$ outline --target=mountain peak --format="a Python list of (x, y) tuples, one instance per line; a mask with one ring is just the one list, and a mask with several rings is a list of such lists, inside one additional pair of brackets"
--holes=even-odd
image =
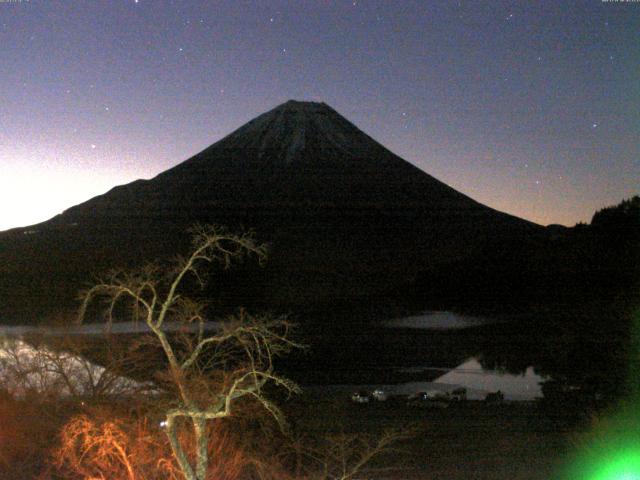
[(304, 116), (329, 115), (340, 116), (335, 109), (323, 102), (304, 101), (300, 100), (290, 99), (262, 115), (291, 115), (299, 117)]
[(275, 109), (282, 108), (291, 108), (291, 107), (303, 109), (305, 108), (309, 109), (320, 108), (330, 108), (326, 103), (322, 102), (317, 102), (301, 100), (290, 99), (279, 106)]
[(338, 115), (336, 111), (330, 106), (324, 102), (305, 101), (301, 100), (290, 99), (271, 110), (271, 112), (280, 112), (284, 111), (291, 112), (297, 112), (301, 114), (313, 115), (315, 114), (332, 113)]
[[(480, 205), (387, 150), (327, 104), (292, 100), (273, 108), (191, 158), (149, 180), (126, 184), (74, 207), (35, 228), (0, 235), (0, 285), (0, 292), (15, 291), (15, 302), (0, 301), (0, 315), (9, 313), (17, 318), (30, 313), (48, 312), (72, 306), (72, 299), (84, 279), (114, 267), (135, 265), (170, 257), (183, 250), (185, 228), (195, 223), (229, 225), (233, 230), (243, 225), (256, 229), (262, 240), (273, 245), (266, 271), (245, 271), (231, 284), (227, 276), (220, 280), (224, 288), (215, 298), (242, 302), (265, 301), (269, 307), (288, 309), (287, 305), (330, 305), (336, 301), (382, 298), (391, 292), (412, 291), (409, 285), (460, 284), (458, 272), (468, 269), (478, 279), (476, 265), (503, 265), (502, 256), (485, 258), (486, 252), (521, 252), (521, 244), (537, 231), (535, 226)], [(478, 295), (487, 290), (478, 283)]]
[(372, 149), (383, 148), (351, 123), (330, 106), (323, 102), (289, 100), (252, 120), (209, 148), (218, 148), (250, 151), (259, 158), (271, 158), (289, 164), (309, 154), (310, 151), (322, 151), (323, 158), (348, 158), (368, 156)]

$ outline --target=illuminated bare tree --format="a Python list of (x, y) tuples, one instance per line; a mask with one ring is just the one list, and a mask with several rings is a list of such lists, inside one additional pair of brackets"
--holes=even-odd
[[(186, 283), (192, 279), (203, 287), (206, 265), (229, 268), (233, 261), (247, 255), (254, 255), (261, 263), (266, 257), (266, 246), (256, 242), (252, 233), (236, 235), (214, 226), (197, 226), (194, 231), (191, 255), (177, 260), (174, 268), (167, 273), (153, 264), (134, 271), (117, 271), (82, 293), (82, 304), (78, 318), (81, 323), (87, 315), (87, 309), (98, 297), (106, 300), (106, 320), (110, 325), (126, 305), (133, 319), (145, 322), (159, 344), (168, 365), (168, 370), (163, 387), (171, 396), (170, 404), (165, 411), (166, 431), (174, 456), (187, 480), (205, 480), (209, 463), (207, 422), (231, 416), (237, 401), (242, 398), (256, 400), (284, 426), (284, 418), (280, 410), (263, 394), (263, 388), (269, 381), (292, 392), (299, 390), (295, 384), (275, 374), (273, 370), (273, 358), (297, 346), (289, 337), (291, 324), (283, 317), (251, 316), (243, 310), (221, 322), (207, 322), (204, 316), (204, 303), (188, 298), (183, 292)], [(186, 421), (192, 426), (195, 443), (193, 463), (178, 434), (180, 423)]]
[(132, 370), (131, 364), (138, 360), (110, 338), (101, 337), (102, 361), (108, 368), (103, 367), (91, 361), (88, 354), (97, 347), (81, 336), (64, 335), (52, 336), (31, 334), (20, 339), (10, 339), (0, 340), (0, 386), (13, 396), (19, 398), (29, 395), (35, 395), (39, 398), (52, 400), (65, 398), (71, 400), (94, 399), (142, 394), (151, 392), (154, 386), (149, 382), (137, 382), (123, 375)]
[(306, 461), (308, 473), (297, 475), (312, 480), (350, 480), (362, 477), (365, 469), (370, 472), (375, 471), (377, 475), (385, 471), (397, 470), (399, 466), (371, 469), (370, 465), (375, 458), (387, 454), (394, 453), (397, 461), (399, 452), (394, 446), (400, 441), (409, 439), (415, 435), (417, 430), (412, 427), (401, 430), (388, 430), (377, 436), (373, 436), (361, 434), (332, 434), (312, 439), (300, 438), (293, 446), (298, 456)]

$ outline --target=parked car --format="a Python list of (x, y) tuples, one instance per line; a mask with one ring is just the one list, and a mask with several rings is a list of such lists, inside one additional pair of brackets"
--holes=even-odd
[(382, 389), (377, 389), (372, 392), (372, 398), (376, 400), (377, 401), (385, 401), (389, 398), (387, 392)]
[(450, 394), (447, 392), (435, 390), (427, 392), (428, 398), (428, 399), (433, 400), (443, 400), (447, 401), (450, 400)]
[(445, 392), (435, 391), (428, 392), (418, 392), (408, 397), (407, 405), (416, 407), (435, 408), (447, 408), (449, 405), (449, 400), (448, 396)]
[(504, 394), (499, 390), (496, 392), (488, 393), (485, 397), (485, 403), (487, 404), (494, 405), (498, 405), (503, 403), (504, 399)]
[(420, 400), (425, 401), (429, 399), (433, 399), (437, 397), (437, 395), (443, 392), (435, 391), (419, 391), (412, 394), (410, 394), (406, 399), (410, 401), (415, 400)]
[(463, 387), (461, 387), (453, 390), (450, 394), (450, 399), (453, 401), (465, 401), (467, 398), (467, 389)]
[(371, 398), (368, 392), (363, 391), (359, 391), (352, 394), (351, 398), (352, 402), (362, 404), (369, 403), (371, 399)]

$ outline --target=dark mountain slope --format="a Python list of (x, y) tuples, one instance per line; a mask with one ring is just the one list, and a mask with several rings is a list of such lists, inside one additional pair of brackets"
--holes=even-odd
[(73, 295), (83, 281), (89, 281), (92, 273), (119, 266), (129, 266), (175, 254), (187, 246), (186, 228), (195, 222), (207, 222), (256, 229), (259, 238), (273, 245), (268, 268), (258, 271), (247, 265), (234, 279), (223, 277), (228, 288), (223, 294), (226, 303), (251, 303), (295, 309), (302, 305), (380, 296), (431, 271), (447, 272), (447, 265), (487, 255), (520, 258), (522, 246), (544, 234), (541, 227), (483, 206), (425, 173), (381, 146), (325, 104), (290, 101), (260, 116), (193, 157), (150, 180), (138, 180), (71, 208), (41, 225), (0, 233), (0, 313), (6, 318), (21, 318), (71, 306)]

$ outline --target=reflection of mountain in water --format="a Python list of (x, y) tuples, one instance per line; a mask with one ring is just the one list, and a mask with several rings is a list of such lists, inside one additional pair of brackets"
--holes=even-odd
[(18, 338), (8, 338), (0, 341), (0, 377), (3, 381), (2, 386), (7, 392), (18, 397), (34, 393), (44, 396), (49, 395), (76, 396), (89, 396), (97, 394), (117, 396), (133, 392), (158, 392), (152, 382), (141, 382), (119, 375), (113, 371), (96, 364), (79, 354), (49, 348), (43, 344), (35, 346)]
[(483, 368), (476, 358), (472, 358), (437, 379), (433, 383), (455, 386), (462, 386), (468, 388), (468, 399), (482, 398), (489, 392), (502, 391), (508, 400), (528, 400), (542, 397), (542, 392), (540, 384), (544, 379), (533, 371), (533, 367), (528, 367), (523, 375), (516, 375), (504, 372), (487, 370)]
[[(309, 368), (305, 373), (315, 383), (325, 383), (397, 385), (404, 383), (409, 390), (432, 388), (450, 388), (442, 384), (454, 385), (459, 384), (478, 390), (478, 397), (489, 391), (503, 390), (510, 399), (534, 398), (553, 389), (574, 394), (587, 401), (591, 398), (614, 399), (623, 390), (628, 369), (624, 338), (627, 330), (623, 315), (611, 310), (606, 316), (602, 313), (567, 308), (556, 311), (548, 311), (484, 322), (480, 325), (467, 317), (448, 312), (436, 312), (381, 322), (378, 326), (354, 331), (336, 331), (313, 342), (315, 355), (304, 365)], [(322, 375), (313, 376), (321, 364)]]
[(494, 320), (487, 318), (476, 317), (461, 315), (446, 311), (429, 311), (418, 315), (395, 319), (384, 322), (385, 326), (391, 328), (411, 328), (427, 330), (452, 330), (472, 327), (496, 322)]
[(380, 388), (389, 395), (409, 396), (421, 392), (436, 392), (449, 393), (461, 387), (466, 388), (466, 399), (471, 400), (484, 400), (488, 393), (500, 391), (504, 394), (504, 399), (508, 401), (532, 401), (542, 397), (542, 390), (540, 384), (545, 379), (534, 373), (532, 366), (522, 375), (512, 374), (504, 372), (485, 370), (475, 358), (471, 358), (454, 369), (425, 367), (427, 368), (419, 368), (403, 369), (405, 373), (418, 373), (422, 372), (429, 376), (434, 372), (443, 371), (448, 372), (432, 381), (414, 381), (395, 384), (382, 383), (374, 384), (359, 384), (319, 386), (312, 386), (312, 389), (345, 393), (357, 390), (372, 391)]
[[(623, 325), (616, 325), (616, 317), (609, 318), (607, 336), (598, 328), (593, 316), (569, 310), (502, 322), (483, 321), (479, 326), (476, 318), (463, 316), (450, 312), (434, 312), (387, 321), (365, 327), (348, 328), (348, 322), (341, 323), (345, 328), (339, 329), (330, 324), (324, 329), (304, 332), (303, 343), (310, 345), (311, 349), (291, 354), (279, 362), (279, 371), (304, 384), (347, 385), (394, 385), (393, 389), (406, 394), (427, 390), (450, 391), (459, 385), (468, 388), (470, 399), (481, 398), (489, 391), (503, 390), (507, 399), (520, 400), (571, 392), (587, 399), (592, 397), (611, 398), (621, 391), (627, 371), (627, 353), (620, 347)], [(80, 328), (42, 329), (31, 327), (0, 327), (0, 335), (26, 335), (30, 333), (54, 337), (67, 333), (93, 336), (101, 334), (104, 325), (84, 325)], [(115, 325), (111, 333), (128, 335), (141, 331), (130, 323)], [(545, 381), (543, 388), (539, 383)]]
[[(505, 337), (495, 334), (501, 328), (495, 319), (472, 317), (445, 311), (427, 312), (420, 315), (384, 320), (356, 328), (336, 328), (333, 323), (324, 330), (315, 332), (303, 340), (312, 347), (302, 355), (286, 358), (282, 363), (300, 383), (344, 385), (365, 384), (404, 384), (408, 382), (433, 382), (446, 373), (458, 368), (471, 358), (484, 358), (484, 344), (493, 341), (505, 342)], [(496, 390), (500, 388), (498, 380), (492, 383), (487, 375), (484, 386), (477, 386), (482, 390)], [(530, 387), (521, 394), (529, 397), (540, 392)], [(520, 377), (529, 365), (521, 372), (516, 370), (514, 378)], [(499, 370), (500, 365), (488, 366), (488, 370)], [(527, 379), (535, 386), (536, 380), (528, 374)], [(480, 362), (476, 361), (477, 371), (481, 371)], [(513, 394), (518, 395), (514, 382)], [(497, 345), (491, 352), (499, 350)], [(350, 324), (341, 322), (344, 327)]]

